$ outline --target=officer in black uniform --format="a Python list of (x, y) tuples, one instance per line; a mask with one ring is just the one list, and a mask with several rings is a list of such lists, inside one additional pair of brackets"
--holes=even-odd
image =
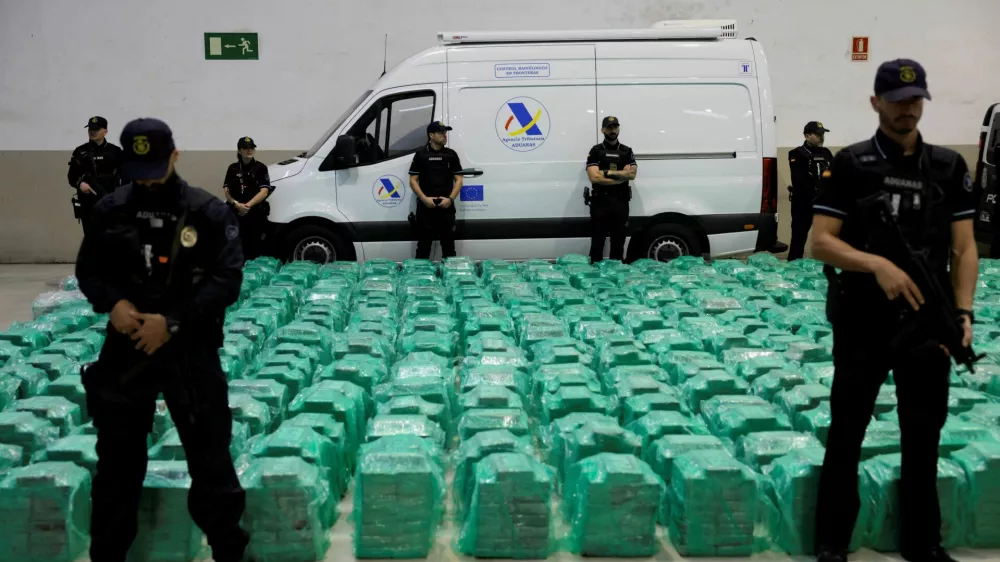
[(131, 121), (120, 136), (124, 150), (122, 176), (129, 183), (98, 202), (79, 253), (76, 269), (80, 287), (97, 313), (110, 313), (107, 338), (97, 361), (82, 372), (88, 409), (97, 431), (98, 464), (92, 490), (91, 560), (106, 562), (123, 562), (137, 531), (137, 513), (147, 462), (147, 435), (152, 428), (156, 398), (162, 392), (185, 449), (187, 463), (192, 480), (188, 504), (194, 522), (205, 532), (216, 562), (240, 562), (249, 538), (239, 524), (246, 502), (229, 452), (232, 419), (228, 404), (228, 385), (218, 359), (225, 309), (237, 300), (241, 286), (243, 260), (237, 220), (221, 200), (188, 184), (176, 174), (174, 166), (178, 156), (169, 127), (155, 118)]
[(413, 219), (418, 241), (415, 255), (416, 259), (429, 259), (433, 240), (440, 240), (443, 258), (456, 256), (454, 232), (456, 212), (454, 203), (460, 192), (463, 184), (463, 177), (460, 173), (462, 167), (457, 152), (445, 146), (447, 142), (447, 132), (453, 129), (439, 121), (430, 123), (427, 128), (428, 144), (415, 153), (409, 173), (410, 177), (410, 187), (418, 199), (415, 215)]
[(811, 121), (805, 125), (803, 133), (805, 140), (803, 144), (788, 153), (792, 184), (789, 189), (790, 198), (792, 205), (792, 238), (787, 259), (791, 261), (802, 258), (813, 219), (813, 205), (816, 194), (816, 186), (823, 172), (827, 170), (834, 157), (831, 151), (823, 146), (825, 133), (830, 131), (819, 122)]
[(245, 260), (251, 260), (265, 254), (265, 245), (269, 232), (269, 206), (267, 199), (272, 191), (267, 166), (254, 159), (256, 144), (250, 137), (243, 137), (237, 142), (238, 154), (238, 161), (229, 166), (225, 175), (223, 188), (227, 202), (238, 218)]
[(592, 236), (590, 252), (591, 263), (597, 263), (603, 259), (605, 239), (610, 237), (609, 259), (623, 261), (631, 189), (629, 181), (635, 179), (637, 170), (636, 158), (631, 148), (619, 142), (620, 122), (615, 116), (608, 116), (603, 119), (602, 130), (605, 141), (590, 148), (586, 164), (588, 176), (592, 184), (592, 191), (586, 198), (590, 207)]
[(89, 141), (75, 149), (69, 162), (68, 183), (78, 191), (73, 201), (75, 218), (79, 219), (86, 231), (92, 210), (100, 198), (112, 192), (120, 185), (119, 172), (122, 151), (119, 147), (105, 140), (108, 123), (104, 117), (94, 116), (87, 121)]
[(816, 519), (817, 555), (820, 562), (844, 562), (859, 508), (858, 469), (861, 446), (880, 387), (893, 370), (902, 436), (903, 467), (899, 486), (900, 548), (903, 558), (912, 562), (951, 562), (951, 558), (941, 547), (940, 516), (936, 486), (939, 434), (947, 416), (951, 359), (936, 339), (936, 327), (916, 310), (936, 305), (929, 288), (916, 285), (888, 227), (865, 199), (872, 196), (885, 196), (911, 248), (924, 252), (930, 266), (953, 301), (964, 329), (964, 346), (972, 343), (972, 308), (978, 269), (973, 227), (976, 203), (966, 163), (956, 152), (924, 142), (917, 128), (928, 94), (925, 71), (916, 61), (899, 59), (882, 64), (877, 71), (871, 105), (879, 115), (880, 127), (872, 138), (839, 151), (821, 183), (813, 231), (813, 254), (825, 263), (830, 283), (828, 314), (833, 325), (835, 372), (830, 403), (832, 418), (820, 483)]

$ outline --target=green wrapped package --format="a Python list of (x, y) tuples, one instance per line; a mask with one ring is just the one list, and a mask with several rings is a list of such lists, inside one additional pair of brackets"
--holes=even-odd
[(943, 458), (948, 458), (954, 452), (963, 449), (974, 442), (982, 442), (997, 441), (990, 427), (979, 423), (968, 421), (949, 415), (940, 433), (939, 448), (939, 455)]
[(74, 434), (60, 439), (50, 444), (43, 450), (37, 452), (32, 458), (32, 463), (47, 462), (68, 462), (73, 463), (87, 470), (93, 477), (97, 467), (97, 454), (96, 450), (97, 436), (93, 435)]
[(29, 351), (27, 348), (19, 347), (10, 341), (4, 340), (0, 340), (0, 368), (13, 361), (27, 357)]
[(379, 403), (377, 407), (377, 416), (392, 415), (417, 415), (424, 416), (442, 428), (445, 427), (445, 418), (446, 410), (444, 405), (428, 401), (418, 396), (397, 396), (384, 403)]
[(792, 431), (767, 431), (751, 433), (739, 441), (736, 452), (736, 457), (757, 471), (766, 473), (770, 464), (775, 460), (797, 450), (814, 448), (822, 449), (822, 445), (814, 435)]
[(330, 415), (337, 421), (344, 424), (346, 437), (345, 448), (349, 458), (353, 457), (362, 440), (365, 429), (365, 414), (363, 404), (359, 404), (344, 393), (334, 387), (322, 386), (326, 383), (335, 381), (326, 381), (308, 388), (293, 400), (289, 407), (289, 416), (305, 413), (318, 413)]
[(657, 509), (663, 494), (663, 483), (647, 464), (632, 455), (607, 453), (601, 453), (577, 463), (567, 477), (563, 504), (571, 527), (568, 539), (568, 550), (586, 556), (620, 557), (651, 556), (656, 553), (659, 547), (655, 531)]
[(251, 436), (261, 435), (266, 433), (271, 426), (271, 411), (268, 405), (244, 393), (235, 393), (231, 392), (229, 395), (229, 405), (233, 420), (247, 424)]
[(470, 503), (472, 499), (473, 490), (476, 480), (475, 476), (476, 466), (481, 460), (495, 453), (519, 453), (527, 455), (533, 455), (534, 449), (528, 436), (517, 436), (505, 429), (499, 429), (479, 433), (461, 443), (455, 455), (456, 463), (453, 486), (456, 495), (457, 521), (464, 521)]
[(322, 365), (329, 365), (333, 359), (333, 332), (327, 329), (314, 324), (295, 322), (278, 329), (275, 336), (275, 344), (292, 343), (304, 345), (317, 350), (319, 354), (319, 360)]
[(745, 335), (752, 336), (755, 332), (769, 329), (768, 324), (759, 320), (756, 316), (751, 314), (747, 317), (736, 319), (729, 324), (730, 327), (740, 331)]
[(546, 393), (553, 393), (565, 386), (584, 386), (599, 394), (603, 390), (595, 372), (585, 364), (574, 364), (555, 364), (535, 366), (531, 381), (531, 395), (535, 405), (540, 405), (541, 397)]
[(582, 352), (571, 347), (553, 347), (551, 348), (540, 349), (535, 352), (533, 364), (536, 368), (540, 366), (553, 365), (576, 364), (589, 367), (594, 365), (594, 357), (592, 353), (588, 352)]
[(258, 350), (262, 348), (267, 338), (265, 330), (256, 324), (246, 321), (238, 321), (227, 325), (225, 329), (226, 335), (240, 335), (252, 342), (254, 349)]
[(329, 526), (337, 517), (337, 498), (331, 491), (319, 468), (298, 457), (256, 458), (241, 478), (241, 482), (246, 490), (246, 510), (243, 521), (250, 536), (247, 555), (260, 560), (323, 560), (330, 545)]
[(809, 433), (815, 436), (825, 446), (830, 426), (832, 422), (832, 417), (829, 402), (827, 401), (812, 409), (800, 412), (797, 415), (794, 419), (794, 426), (797, 430)]
[(387, 367), (394, 358), (394, 354), (390, 340), (386, 337), (371, 333), (349, 333), (335, 335), (333, 346), (333, 354), (336, 359), (342, 359), (349, 355), (365, 355), (382, 360)]
[(657, 411), (648, 414), (628, 425), (627, 429), (633, 432), (641, 438), (644, 453), (653, 441), (667, 435), (704, 435), (709, 433), (700, 418), (693, 418), (677, 411)]
[(324, 480), (329, 486), (332, 493), (339, 498), (346, 492), (346, 469), (341, 464), (341, 459), (336, 445), (329, 439), (308, 427), (284, 426), (252, 443), (250, 453), (254, 458), (271, 457), (293, 457), (300, 458), (319, 468)]
[(304, 372), (313, 373), (320, 367), (320, 355), (318, 350), (301, 344), (287, 343), (276, 345), (269, 350), (271, 356), (283, 357), (284, 356), (291, 356), (301, 360), (308, 360), (309, 366)]
[(755, 379), (752, 383), (750, 389), (751, 393), (768, 401), (773, 401), (775, 397), (779, 392), (793, 389), (798, 386), (806, 384), (806, 379), (800, 374), (793, 371), (778, 370), (770, 372)]
[(70, 363), (80, 364), (90, 362), (95, 356), (95, 351), (88, 344), (80, 342), (68, 342), (60, 340), (43, 349), (38, 353), (49, 356), (64, 356)]
[(791, 425), (786, 415), (770, 405), (740, 405), (730, 404), (722, 406), (705, 418), (711, 433), (723, 439), (729, 439), (735, 444), (741, 438), (751, 433), (763, 431), (775, 431), (792, 430)]
[(279, 314), (276, 310), (260, 309), (244, 309), (226, 317), (227, 323), (246, 322), (254, 324), (258, 326), (262, 329), (265, 338), (269, 338), (279, 326)]
[(647, 344), (648, 351), (656, 354), (662, 367), (663, 364), (662, 359), (663, 355), (672, 351), (678, 352), (689, 351), (699, 352), (703, 350), (703, 346), (700, 341), (679, 330), (671, 328), (659, 334), (655, 342)]
[[(299, 394), (311, 381), (311, 376), (298, 369), (280, 364), (281, 360), (273, 358), (264, 366), (257, 369), (250, 379), (231, 381), (230, 387), (240, 386), (257, 389), (256, 392), (262, 392), (263, 385), (275, 389), (280, 387), (285, 389), (286, 398), (280, 399), (276, 396), (271, 395), (270, 400), (275, 404), (272, 406), (275, 410), (274, 414), (283, 412), (287, 402)], [(280, 419), (276, 419), (275, 423), (280, 423)]]
[(445, 358), (452, 358), (456, 353), (458, 342), (458, 337), (456, 333), (450, 333), (444, 334), (433, 332), (420, 331), (413, 334), (400, 337), (398, 341), (398, 351), (402, 354), (408, 354), (414, 352), (430, 352)]
[(428, 452), (414, 449), (411, 436), (388, 437), (362, 447), (358, 462), (352, 517), (355, 523), (354, 540), (354, 553), (357, 558), (425, 558), (430, 551), (441, 519), (445, 489), (444, 474)]
[(530, 430), (528, 417), (523, 409), (477, 409), (465, 412), (459, 420), (458, 431), (460, 438), (464, 441), (481, 432), (499, 429), (506, 429), (518, 436), (528, 435)]
[(949, 413), (956, 415), (964, 413), (969, 411), (978, 404), (985, 404), (991, 402), (990, 398), (984, 394), (973, 390), (962, 388), (951, 388), (949, 392)]
[(464, 412), (476, 409), (503, 408), (524, 409), (525, 405), (521, 398), (514, 392), (502, 386), (481, 385), (459, 396), (459, 411)]
[(472, 556), (521, 559), (545, 559), (550, 553), (554, 544), (551, 498), (553, 487), (552, 470), (524, 453), (494, 453), (482, 460), (476, 467), (474, 489), (468, 513), (460, 530), (456, 546), (458, 551)]
[(140, 502), (137, 535), (128, 556), (129, 562), (185, 562), (201, 555), (204, 535), (191, 518), (187, 509), (187, 497), (192, 483), (185, 461), (149, 461)]
[(407, 355), (395, 363), (391, 369), (390, 380), (394, 381), (414, 377), (436, 376), (451, 379), (453, 375), (453, 363), (451, 359), (427, 352), (414, 352)]
[(19, 393), (22, 387), (22, 381), (14, 377), (0, 375), (0, 411), (5, 410), (18, 399)]
[(664, 383), (669, 383), (669, 375), (661, 368), (655, 365), (635, 365), (614, 367), (606, 371), (601, 374), (601, 382), (609, 392), (621, 381), (641, 376), (643, 377), (647, 376)]
[[(161, 461), (181, 461), (186, 460), (186, 453), (177, 428), (171, 428), (148, 451), (149, 459)], [(231, 457), (235, 459), (246, 452), (248, 441), (250, 437), (249, 430), (246, 424), (239, 422), (234, 422), (232, 426), (230, 444), (229, 448)]]
[(81, 411), (79, 406), (60, 396), (40, 396), (16, 401), (10, 407), (11, 411), (29, 412), (40, 418), (47, 420), (57, 427), (61, 437), (68, 436), (75, 428), (81, 424)]
[(276, 428), (284, 421), (289, 402), (289, 390), (285, 385), (273, 380), (238, 380), (229, 383), (230, 393), (245, 394), (269, 406), (271, 424), (266, 430), (270, 431)]
[(568, 414), (583, 412), (592, 412), (615, 416), (614, 405), (610, 399), (585, 387), (577, 386), (563, 387), (551, 394), (546, 393), (541, 396), (541, 423), (547, 425)]
[(652, 365), (656, 365), (656, 358), (651, 354), (636, 348), (619, 346), (606, 349), (601, 352), (598, 359), (598, 373), (605, 373), (613, 368), (629, 366)]
[(801, 365), (812, 363), (821, 363), (831, 361), (832, 357), (830, 350), (824, 345), (810, 341), (796, 341), (788, 343), (787, 349), (784, 354), (787, 359)]
[[(300, 344), (290, 344), (286, 343), (279, 346), (283, 348), (282, 353), (278, 353), (274, 348), (268, 350), (254, 363), (254, 371), (270, 367), (277, 367), (300, 372), (302, 376), (290, 377), (289, 380), (307, 386), (312, 383), (313, 376), (317, 368), (318, 358), (318, 353), (313, 352), (312, 356), (307, 355), (304, 351), (301, 355), (297, 352), (293, 353), (290, 348), (305, 348)], [(295, 394), (302, 388), (296, 388)], [(292, 386), (291, 382), (286, 384)]]
[(611, 453), (630, 454), (642, 458), (643, 438), (629, 430), (622, 428), (615, 420), (591, 420), (585, 422), (565, 435), (565, 455), (562, 466), (558, 467), (561, 475), (565, 478), (569, 473), (570, 468), (580, 461), (600, 453)]
[(0, 516), (4, 521), (4, 529), (0, 536), (0, 559), (11, 562), (72, 562), (82, 554), (87, 545), (90, 525), (90, 501), (91, 477), (87, 470), (71, 463), (57, 462), (43, 462), (10, 470), (0, 481)]
[(357, 385), (370, 394), (376, 386), (383, 383), (388, 377), (388, 371), (382, 359), (362, 354), (348, 354), (321, 370), (317, 376), (317, 381), (333, 380), (349, 382)]
[(9, 471), (14, 468), (23, 466), (26, 463), (23, 448), (17, 445), (0, 444), (0, 478)]
[(516, 344), (513, 338), (500, 332), (481, 332), (468, 338), (465, 348), (465, 355), (481, 355), (487, 353), (497, 353), (524, 354)]
[(496, 366), (482, 365), (464, 366), (460, 370), (459, 393), (465, 393), (480, 385), (502, 386), (509, 389), (525, 399), (531, 397), (531, 378), (518, 367), (505, 365)]
[(901, 432), (900, 427), (896, 423), (884, 421), (872, 421), (869, 424), (862, 442), (860, 459), (864, 461), (880, 455), (895, 454), (901, 452)]
[(424, 415), (416, 414), (410, 415), (398, 414), (377, 415), (368, 422), (366, 432), (366, 442), (371, 443), (384, 438), (399, 435), (412, 435), (426, 440), (432, 445), (434, 450), (444, 450), (446, 443), (446, 434), (439, 425)]
[(547, 427), (543, 426), (539, 432), (541, 448), (544, 462), (549, 465), (561, 470), (564, 464), (565, 454), (565, 443), (568, 435), (588, 422), (592, 421), (617, 424), (617, 419), (601, 414), (589, 413), (573, 413), (553, 422)]
[(701, 410), (701, 403), (706, 399), (721, 395), (746, 395), (749, 391), (749, 384), (744, 380), (724, 372), (714, 371), (704, 371), (686, 381), (680, 389), (685, 403), (691, 412), (698, 414)]
[(628, 397), (623, 402), (620, 411), (621, 423), (626, 426), (653, 412), (659, 411), (684, 412), (684, 407), (681, 398), (675, 392), (667, 393), (642, 394)]
[(80, 374), (80, 365), (68, 358), (62, 355), (50, 354), (40, 352), (32, 355), (25, 359), (24, 363), (29, 366), (37, 368), (45, 372), (51, 382), (52, 381), (64, 375)]
[(617, 380), (611, 390), (620, 403), (632, 397), (647, 394), (660, 394), (677, 395), (677, 391), (673, 387), (662, 382), (665, 372), (662, 377), (653, 376), (646, 374), (636, 374)]
[(751, 383), (758, 378), (770, 372), (790, 368), (789, 364), (781, 355), (774, 351), (755, 349), (731, 349), (723, 353), (722, 361), (730, 372)]
[(25, 350), (29, 353), (39, 350), (50, 344), (52, 340), (49, 335), (37, 329), (15, 323), (5, 332), (0, 332), (0, 341), (8, 341), (16, 346)]
[[(792, 556), (812, 556), (815, 552), (815, 516), (820, 474), (826, 451), (822, 448), (814, 447), (794, 450), (786, 455), (776, 459), (769, 465), (768, 475), (771, 480), (778, 516), (772, 527), (772, 537), (778, 549)], [(866, 505), (859, 511), (849, 549), (852, 553), (861, 548), (871, 511)], [(861, 497), (867, 497), (867, 488), (862, 480)]]
[(974, 422), (994, 428), (1000, 428), (1000, 404), (994, 403), (982, 403), (976, 405), (971, 409), (959, 415), (960, 419)]
[(153, 426), (150, 435), (154, 443), (163, 438), (167, 431), (175, 426), (172, 418), (169, 413), (165, 400), (160, 399), (156, 401), (154, 411)]
[(823, 402), (828, 402), (830, 398), (830, 388), (816, 384), (807, 384), (797, 386), (789, 390), (780, 391), (775, 395), (774, 400), (775, 405), (779, 406), (788, 416), (794, 419), (797, 414), (804, 411), (810, 410), (818, 406)]
[(754, 528), (760, 518), (760, 486), (757, 477), (750, 468), (736, 460), (723, 450), (696, 450), (683, 454), (674, 460), (670, 487), (667, 491), (670, 503), (668, 528), (671, 542), (682, 556), (748, 556), (754, 553)]
[(678, 386), (683, 384), (689, 378), (704, 370), (724, 370), (724, 365), (719, 362), (709, 352), (691, 351), (672, 351), (658, 356), (659, 365), (670, 375), (670, 382)]
[(951, 453), (951, 460), (963, 469), (968, 486), (968, 493), (964, 510), (966, 521), (966, 546), (973, 548), (1000, 548), (1000, 527), (996, 524), (1000, 508), (1000, 443), (989, 441), (972, 442), (965, 448)]
[[(875, 457), (862, 463), (861, 468), (862, 489), (868, 493), (862, 497), (862, 504), (872, 510), (872, 514), (865, 546), (880, 552), (897, 552), (899, 548), (899, 481), (902, 458), (900, 454), (888, 454)], [(941, 547), (948, 549), (964, 544), (965, 538), (962, 517), (967, 501), (965, 490), (965, 474), (960, 466), (947, 459), (938, 459), (936, 486), (941, 517)]]
[[(663, 481), (669, 490), (674, 463), (677, 458), (686, 453), (699, 450), (726, 450), (723, 442), (716, 437), (708, 435), (675, 434), (664, 436), (656, 440), (645, 449), (644, 459)], [(665, 525), (669, 524), (670, 505), (665, 495), (659, 506), (657, 518), (659, 523)]]
[(453, 380), (438, 376), (416, 376), (399, 380), (395, 380), (376, 387), (374, 397), (377, 403), (385, 403), (397, 397), (404, 396), (418, 396), (429, 402), (442, 405), (445, 409), (442, 413), (442, 425), (449, 435), (454, 433), (454, 425), (456, 421), (457, 397)]

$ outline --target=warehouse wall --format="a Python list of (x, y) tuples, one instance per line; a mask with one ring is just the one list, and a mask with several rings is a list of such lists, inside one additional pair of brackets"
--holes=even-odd
[[(27, 2), (23, 0), (0, 0), (0, 71), (3, 77), (0, 119), (0, 262), (68, 261), (75, 257), (80, 227), (72, 220), (64, 171), (72, 148), (87, 139), (82, 126), (89, 115), (100, 114), (111, 120), (110, 138), (116, 139), (125, 120), (144, 114), (163, 118), (173, 126), (183, 157), (178, 169), (192, 182), (217, 191), (226, 165), (233, 159), (235, 138), (252, 135), (261, 147), (261, 159), (268, 162), (307, 148), (342, 110), (382, 72), (382, 37), (389, 35), (389, 66), (434, 43), (437, 30), (645, 27), (661, 19), (737, 18), (743, 37), (755, 36), (768, 52), (777, 114), (779, 157), (801, 142), (801, 126), (816, 118), (832, 129), (827, 144), (839, 147), (871, 134), (875, 121), (867, 102), (875, 68), (880, 61), (901, 56), (916, 58), (927, 66), (935, 101), (928, 106), (922, 128), (928, 141), (950, 146), (972, 156), (986, 104), (1000, 98), (1000, 77), (979, 63), (993, 58), (998, 44), (991, 28), (1000, 13), (996, 0), (845, 0), (823, 3), (782, 0), (631, 0), (463, 1), (453, 0), (334, 2), (327, 0), (212, 0), (176, 0), (167, 4), (113, 0)], [(204, 61), (203, 32), (253, 31), (260, 34), (260, 61)], [(871, 63), (850, 62), (850, 42), (854, 34), (871, 37)], [(787, 185), (787, 167), (782, 167), (781, 183)]]

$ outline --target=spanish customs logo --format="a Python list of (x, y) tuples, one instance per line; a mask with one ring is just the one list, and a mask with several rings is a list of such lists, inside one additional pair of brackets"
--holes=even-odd
[(386, 175), (377, 179), (373, 185), (372, 191), (373, 197), (378, 204), (387, 208), (392, 208), (397, 206), (404, 201), (406, 191), (404, 188), (404, 183), (398, 177), (390, 175)]
[(497, 135), (506, 147), (514, 151), (525, 152), (536, 149), (544, 143), (551, 129), (549, 113), (539, 101), (528, 97), (516, 97), (504, 103), (497, 114), (496, 123)]

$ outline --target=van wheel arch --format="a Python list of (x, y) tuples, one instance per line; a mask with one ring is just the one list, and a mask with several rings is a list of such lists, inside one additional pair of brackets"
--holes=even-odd
[(656, 259), (651, 256), (652, 245), (665, 243), (681, 245), (688, 253), (684, 255), (694, 255), (699, 256), (709, 253), (710, 247), (708, 237), (701, 225), (694, 219), (688, 216), (676, 213), (663, 213), (649, 218), (646, 227), (632, 236), (626, 256), (629, 263), (644, 258)]
[(313, 244), (313, 251), (306, 251), (306, 255), (318, 257), (325, 253), (338, 261), (358, 261), (353, 242), (355, 238), (350, 228), (344, 225), (318, 218), (302, 218), (284, 226), (279, 237), (281, 248), (281, 259), (288, 262), (303, 258), (303, 244)]

